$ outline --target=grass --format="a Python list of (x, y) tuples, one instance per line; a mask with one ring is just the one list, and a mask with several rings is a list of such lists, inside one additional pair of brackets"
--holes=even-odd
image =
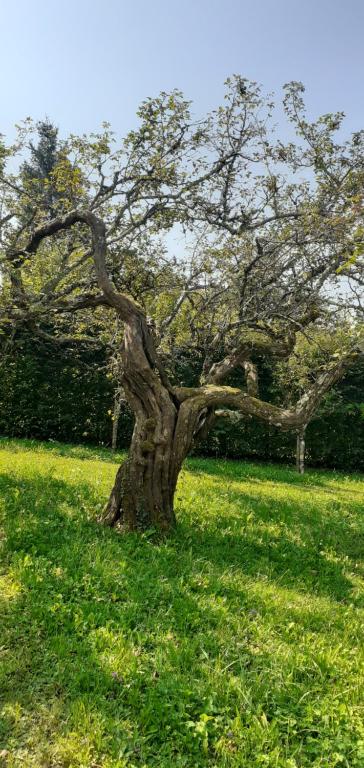
[(0, 505), (5, 535), (2, 544), (0, 636), (0, 764), (12, 768), (249, 768), (364, 767), (363, 692), (364, 688), (363, 609), (364, 477), (309, 471), (303, 478), (287, 468), (210, 460), (190, 460), (181, 476), (177, 496), (178, 530), (169, 541), (159, 542), (102, 529), (94, 520), (111, 486), (116, 466), (108, 451), (3, 439), (0, 443)]

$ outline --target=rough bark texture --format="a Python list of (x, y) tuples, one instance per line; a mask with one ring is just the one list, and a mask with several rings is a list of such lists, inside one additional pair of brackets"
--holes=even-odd
[[(182, 463), (190, 448), (198, 415), (189, 404), (181, 406), (167, 382), (162, 380), (151, 334), (142, 315), (133, 315), (125, 325), (122, 382), (126, 397), (135, 415), (135, 425), (128, 458), (118, 472), (113, 490), (103, 516), (104, 522), (110, 525), (120, 524), (128, 530), (145, 530), (152, 527), (165, 532), (175, 525), (173, 501), (177, 480)], [(186, 420), (185, 413), (193, 412), (192, 418)]]
[(147, 385), (148, 375), (141, 381), (136, 382), (134, 377), (128, 380), (128, 398), (134, 409), (136, 420), (128, 458), (119, 468), (113, 489), (101, 520), (110, 527), (118, 524), (128, 530), (146, 530), (152, 528), (166, 532), (175, 526), (174, 496), (179, 473), (184, 459), (189, 451), (193, 438), (197, 419), (190, 406), (176, 406), (169, 392), (154, 381)]

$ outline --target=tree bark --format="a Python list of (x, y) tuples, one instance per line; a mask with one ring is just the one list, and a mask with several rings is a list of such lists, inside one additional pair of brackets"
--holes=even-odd
[(118, 470), (110, 497), (101, 517), (103, 523), (110, 526), (117, 525), (128, 531), (155, 529), (161, 532), (167, 532), (175, 526), (174, 498), (177, 481), (184, 460), (190, 449), (194, 435), (198, 429), (198, 420), (195, 413), (189, 424), (185, 412), (191, 411), (190, 404), (177, 407), (170, 398), (169, 405), (166, 398), (160, 398), (148, 414), (137, 414), (131, 445), (128, 457)]
[(145, 530), (153, 528), (163, 531), (169, 531), (175, 524), (175, 519), (173, 503), (175, 485), (170, 481), (173, 470), (173, 432), (174, 420), (150, 418), (136, 421), (128, 458), (120, 467), (116, 476), (114, 487), (103, 515), (103, 522), (112, 526), (118, 523), (128, 530)]
[(199, 411), (194, 402), (180, 404), (158, 368), (158, 362), (153, 346), (153, 339), (143, 316), (134, 314), (125, 325), (122, 384), (125, 395), (135, 415), (135, 424), (128, 458), (118, 470), (113, 489), (101, 519), (106, 524), (112, 526), (117, 524), (128, 530), (147, 530), (151, 528), (166, 532), (175, 526), (175, 519), (173, 501), (178, 476), (184, 459), (190, 449), (194, 434), (198, 427)]

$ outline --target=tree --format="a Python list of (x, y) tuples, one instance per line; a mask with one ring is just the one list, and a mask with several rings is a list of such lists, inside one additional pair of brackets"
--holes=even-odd
[[(112, 312), (111, 334), (117, 342), (116, 320), (124, 330), (119, 352), (122, 364), (121, 384), (136, 421), (128, 458), (119, 469), (103, 519), (109, 526), (121, 523), (128, 529), (170, 529), (175, 523), (173, 499), (180, 468), (193, 443), (206, 433), (215, 419), (233, 409), (286, 429), (302, 430), (323, 397), (361, 350), (357, 329), (295, 403), (284, 407), (259, 399), (258, 364), (262, 356), (287, 361), (296, 351), (298, 332), (308, 335), (315, 324), (335, 327), (340, 320), (336, 305), (355, 316), (361, 311), (363, 232), (364, 133), (357, 133), (342, 145), (333, 141), (343, 115), (326, 115), (311, 123), (305, 117), (301, 84), (287, 85), (284, 107), (298, 139), (286, 144), (276, 141), (271, 127), (273, 105), (256, 84), (237, 77), (228, 82), (225, 105), (200, 122), (192, 122), (188, 104), (178, 91), (145, 101), (139, 110), (140, 127), (129, 133), (120, 149), (114, 149), (114, 139), (107, 124), (100, 135), (72, 137), (64, 144), (63, 161), (51, 173), (58, 196), (55, 214), (50, 220), (38, 199), (31, 222), (20, 223), (25, 197), (34, 203), (32, 192), (4, 168), (1, 177), (4, 323), (24, 324), (45, 336), (54, 332), (60, 343), (79, 337), (75, 314), (82, 313), (85, 338), (94, 339), (95, 321), (105, 309)], [(173, 354), (182, 339), (203, 356), (203, 374), (196, 386), (185, 387), (173, 380)], [(168, 258), (164, 237), (172, 228), (185, 235), (184, 257)], [(16, 150), (3, 148), (3, 159)], [(108, 323), (103, 319), (100, 327), (105, 334)], [(67, 337), (59, 330), (66, 321)]]
[[(35, 128), (37, 139), (36, 145), (31, 139), (29, 143), (29, 150), (30, 158), (23, 163), (21, 167), (22, 184), (30, 191), (30, 201), (37, 200), (37, 207), (41, 207), (51, 217), (54, 212), (54, 205), (57, 195), (53, 178), (54, 171), (61, 157), (61, 147), (58, 138), (58, 129), (49, 120), (37, 121)], [(24, 216), (31, 217), (34, 207), (28, 203), (24, 207)], [(30, 121), (29, 126), (33, 127)]]
[[(310, 330), (309, 338), (306, 334), (299, 333), (297, 336), (295, 352), (283, 367), (278, 364), (275, 377), (277, 386), (286, 393), (286, 404), (293, 402), (303, 395), (310, 385), (311, 381), (321, 374), (335, 357), (340, 358), (340, 350), (347, 349), (352, 343), (356, 335), (359, 347), (364, 339), (362, 323), (355, 324), (353, 317), (349, 320), (343, 316), (340, 322), (324, 328), (315, 326)], [(299, 473), (303, 475), (305, 467), (305, 436), (309, 421), (297, 431), (296, 466)], [(312, 412), (310, 419), (315, 417), (316, 413)]]

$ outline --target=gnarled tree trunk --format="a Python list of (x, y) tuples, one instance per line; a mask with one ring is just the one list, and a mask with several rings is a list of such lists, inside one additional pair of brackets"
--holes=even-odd
[[(128, 530), (144, 530), (155, 528), (161, 531), (168, 531), (175, 525), (173, 500), (178, 476), (184, 459), (190, 448), (199, 413), (188, 404), (180, 404), (162, 375), (156, 371), (157, 362), (150, 333), (143, 316), (132, 316), (126, 325), (124, 342), (122, 382), (126, 397), (135, 415), (135, 424), (128, 458), (119, 468), (110, 497), (102, 516), (102, 522), (112, 526), (118, 523)], [(192, 415), (191, 419), (186, 418), (187, 413)]]
[(128, 458), (121, 466), (117, 474), (113, 490), (104, 514), (104, 522), (113, 525), (119, 521), (129, 530), (144, 530), (154, 527), (160, 530), (167, 530), (174, 526), (175, 520), (173, 505), (173, 499), (175, 487), (171, 480), (173, 472), (173, 434), (176, 420), (172, 404), (169, 413), (160, 413), (147, 417), (139, 416), (136, 421)]
[(112, 526), (119, 524), (127, 530), (146, 530), (152, 528), (166, 532), (175, 526), (174, 496), (179, 473), (183, 462), (191, 446), (197, 420), (194, 416), (190, 422), (185, 417), (186, 405), (176, 407), (166, 390), (167, 397), (152, 400), (153, 404), (148, 414), (138, 411), (128, 458), (119, 468), (111, 494), (102, 516), (102, 521), (106, 524)]

